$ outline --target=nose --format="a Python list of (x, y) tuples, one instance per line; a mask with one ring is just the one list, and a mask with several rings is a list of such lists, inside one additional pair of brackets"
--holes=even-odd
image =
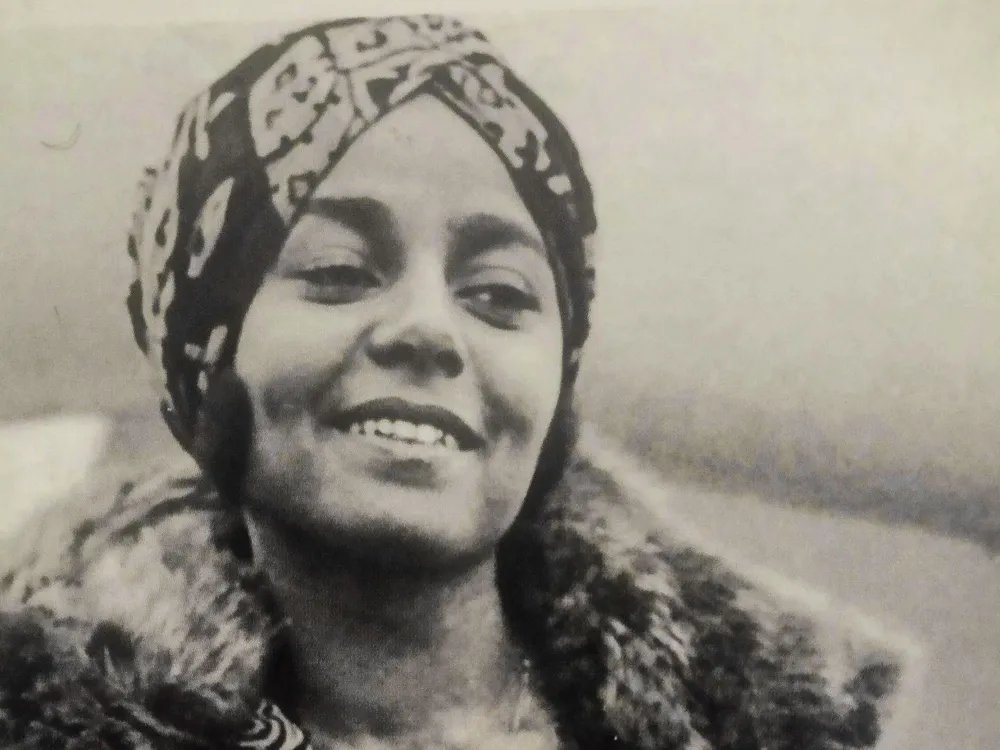
[(466, 358), (460, 343), (461, 339), (456, 326), (455, 311), (451, 309), (450, 293), (436, 284), (411, 284), (390, 302), (391, 310), (371, 332), (367, 348), (370, 359), (380, 367), (408, 369), (424, 377), (439, 374), (449, 378), (456, 378), (464, 371)]

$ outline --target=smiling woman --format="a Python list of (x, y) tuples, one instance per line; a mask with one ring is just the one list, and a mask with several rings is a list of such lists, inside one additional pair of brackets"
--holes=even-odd
[(243, 496), (250, 509), (278, 515), (294, 526), (308, 518), (303, 533), (330, 536), (324, 541), (363, 552), (382, 550), (370, 535), (397, 536), (407, 542), (386, 547), (398, 564), (413, 561), (452, 566), (457, 559), (486, 559), (519, 511), (556, 408), (562, 374), (562, 330), (557, 290), (541, 236), (500, 159), (484, 140), (435, 98), (423, 95), (397, 108), (357, 142), (316, 190), (249, 308), (242, 330), (235, 369), (249, 389), (259, 436), (251, 462), (251, 486)]
[(647, 507), (651, 494), (621, 461), (578, 439), (572, 398), (593, 292), (591, 245), (596, 228), (591, 191), (573, 141), (555, 114), (507, 67), (482, 33), (456, 20), (422, 16), (318, 23), (259, 49), (193, 100), (181, 115), (167, 158), (147, 172), (128, 248), (137, 272), (127, 301), (137, 340), (158, 379), (163, 417), (194, 462), (95, 493), (39, 525), (3, 579), (0, 625), (0, 739), (21, 748), (620, 748), (624, 750), (871, 747), (882, 735), (907, 661), (897, 642), (877, 631), (831, 615), (748, 571), (735, 570), (676, 528), (664, 527)]

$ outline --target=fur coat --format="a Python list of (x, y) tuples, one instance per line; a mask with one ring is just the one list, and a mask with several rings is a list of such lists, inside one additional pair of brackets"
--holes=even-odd
[[(764, 570), (738, 562), (655, 510), (665, 499), (654, 478), (591, 435), (583, 439), (560, 486), (548, 497), (541, 520), (519, 547), (518, 562), (502, 569), (500, 582), (512, 624), (530, 650), (545, 695), (562, 730), (578, 747), (632, 750), (842, 750), (887, 745), (908, 693), (916, 655), (908, 640)], [(247, 535), (236, 512), (223, 505), (190, 464), (127, 479), (118, 478), (46, 513), (0, 555), (0, 743), (4, 748), (67, 750), (227, 748), (246, 730), (263, 695), (280, 675), (282, 624), (262, 575), (251, 563)]]

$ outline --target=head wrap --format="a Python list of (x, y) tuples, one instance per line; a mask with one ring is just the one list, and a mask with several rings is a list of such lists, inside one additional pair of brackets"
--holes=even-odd
[(178, 119), (169, 152), (159, 168), (147, 168), (127, 248), (136, 268), (127, 301), (135, 338), (156, 374), (165, 418), (181, 444), (189, 448), (198, 409), (214, 374), (233, 362), (245, 313), (312, 193), (357, 138), (383, 116), (418, 93), (430, 93), (464, 119), (497, 152), (544, 237), (559, 289), (564, 333), (564, 381), (570, 388), (576, 375), (580, 349), (587, 335), (594, 274), (588, 246), (597, 227), (591, 190), (572, 139), (555, 114), (511, 70), (479, 30), (437, 15), (370, 19), (349, 19), (310, 26), (260, 48), (187, 104)]

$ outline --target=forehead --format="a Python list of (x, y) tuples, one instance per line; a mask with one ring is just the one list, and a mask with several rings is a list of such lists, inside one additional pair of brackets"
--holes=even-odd
[(422, 94), (396, 108), (358, 138), (313, 193), (314, 198), (377, 196), (390, 198), (395, 191), (412, 199), (415, 194), (433, 194), (460, 202), (477, 203), (476, 211), (488, 211), (494, 203), (498, 212), (526, 217), (528, 213), (502, 160), (474, 129), (445, 104), (429, 94)]

